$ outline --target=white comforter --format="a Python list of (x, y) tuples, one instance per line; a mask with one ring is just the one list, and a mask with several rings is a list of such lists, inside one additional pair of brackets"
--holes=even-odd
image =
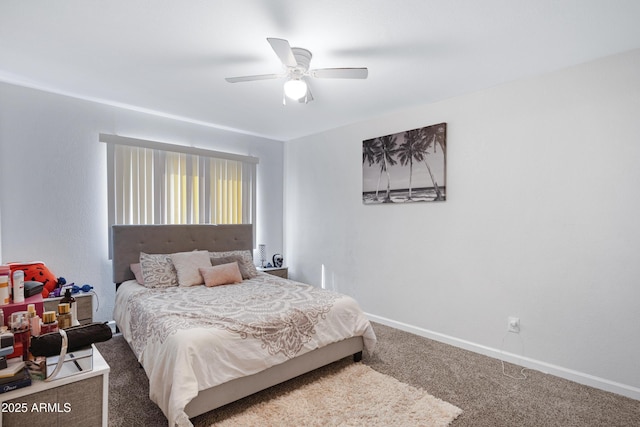
[(149, 377), (150, 397), (163, 411), (171, 426), (192, 426), (183, 408), (202, 390), (245, 376), (256, 373), (318, 348), (355, 336), (363, 336), (366, 350), (372, 352), (376, 339), (370, 324), (356, 302), (351, 297), (261, 273), (256, 278), (244, 281), (240, 284), (208, 288), (204, 286), (148, 289), (132, 281), (123, 283), (117, 292), (114, 316), (116, 322)]

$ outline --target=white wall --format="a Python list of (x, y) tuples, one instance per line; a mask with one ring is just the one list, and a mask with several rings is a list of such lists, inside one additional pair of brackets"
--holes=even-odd
[(249, 155), (258, 157), (257, 242), (266, 243), (270, 252), (282, 252), (282, 234), (283, 143), (219, 130), (35, 90), (0, 83), (0, 237), (2, 262), (43, 260), (54, 274), (77, 284), (89, 283), (95, 287), (99, 301), (99, 310), (93, 318), (100, 321), (112, 319), (115, 288), (111, 280), (111, 263), (108, 259), (106, 144), (98, 142), (98, 133), (108, 133)]
[[(533, 79), (520, 81), (288, 142), (285, 147), (285, 246), (291, 277), (319, 285), (324, 264), (326, 286), (354, 296), (374, 319), (494, 356), (499, 355), (509, 315), (521, 317), (521, 335), (507, 334), (503, 350), (524, 357), (524, 364), (640, 399), (640, 285), (640, 77), (640, 50)], [(448, 127), (447, 201), (438, 203), (363, 206), (362, 201), (362, 140), (447, 121)]]

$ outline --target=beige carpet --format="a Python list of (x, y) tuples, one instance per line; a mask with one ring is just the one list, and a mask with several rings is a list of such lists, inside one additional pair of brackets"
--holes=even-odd
[[(637, 427), (640, 419), (640, 401), (599, 390), (536, 371), (527, 371), (528, 377), (525, 381), (513, 380), (502, 375), (500, 361), (379, 324), (373, 323), (378, 342), (374, 356), (365, 355), (361, 363), (411, 385), (422, 389), (463, 409), (463, 413), (451, 423), (451, 427), (529, 427), (550, 426), (573, 427)], [(109, 427), (133, 427), (166, 426), (167, 422), (161, 411), (149, 398), (148, 378), (122, 336), (117, 334), (112, 340), (95, 344), (111, 367), (109, 378)], [(316, 381), (343, 366), (352, 365), (351, 357), (338, 362), (194, 418), (191, 422), (197, 427), (209, 427), (215, 422), (221, 422), (242, 413), (261, 402), (265, 402)]]
[(246, 410), (235, 414), (211, 424), (212, 427), (241, 426), (402, 426), (446, 426), (462, 413), (461, 409), (430, 395), (423, 390), (405, 384), (389, 376), (380, 373), (361, 363), (351, 363), (347, 365), (337, 365), (334, 370), (309, 383), (251, 406)]

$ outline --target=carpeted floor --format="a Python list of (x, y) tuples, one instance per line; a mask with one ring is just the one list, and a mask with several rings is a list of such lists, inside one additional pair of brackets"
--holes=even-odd
[[(581, 426), (640, 426), (640, 402), (535, 371), (526, 371), (528, 379), (520, 381), (503, 376), (500, 361), (375, 323), (374, 328), (378, 338), (378, 345), (373, 356), (365, 356), (363, 363), (382, 373), (389, 375), (407, 384), (424, 389), (428, 393), (462, 409), (463, 413), (451, 423), (451, 427), (504, 426)], [(158, 408), (148, 397), (148, 379), (122, 337), (117, 335), (110, 341), (96, 345), (111, 367), (109, 398), (109, 426), (166, 426), (166, 419)], [(242, 411), (250, 405), (264, 400), (268, 394), (285, 392), (312, 380), (319, 371), (275, 387), (267, 392), (254, 395), (217, 410), (214, 416), (220, 419)], [(196, 427), (209, 426), (212, 414), (208, 413), (192, 420)], [(519, 372), (511, 365), (513, 373)]]

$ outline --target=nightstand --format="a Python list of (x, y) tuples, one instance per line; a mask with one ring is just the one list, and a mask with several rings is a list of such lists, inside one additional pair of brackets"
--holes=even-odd
[[(87, 324), (93, 322), (93, 292), (81, 292), (71, 295), (75, 298), (77, 306), (77, 314), (78, 318), (77, 321), (81, 324)], [(57, 311), (57, 307), (60, 302), (61, 296), (56, 298), (47, 298), (43, 299), (44, 307), (45, 311)]]
[(260, 271), (276, 276), (287, 279), (288, 277), (288, 267), (280, 267), (264, 268), (258, 267), (257, 269)]
[(41, 380), (33, 380), (32, 385), (0, 394), (0, 403), (3, 409), (0, 413), (0, 426), (25, 426), (29, 425), (78, 427), (89, 426), (108, 427), (108, 383), (110, 367), (94, 345), (93, 350), (93, 370), (46, 382)]

